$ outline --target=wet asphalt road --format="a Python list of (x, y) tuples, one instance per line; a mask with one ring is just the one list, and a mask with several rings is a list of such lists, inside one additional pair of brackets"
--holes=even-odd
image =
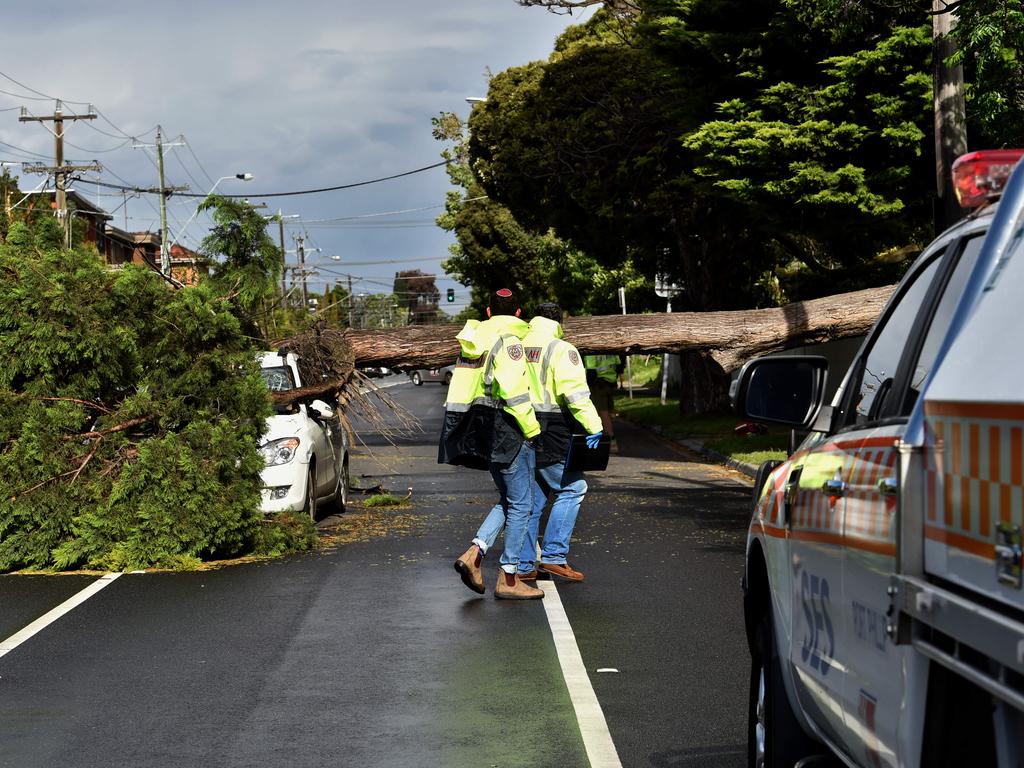
[[(369, 429), (353, 453), (353, 484), (411, 496), (411, 506), (400, 510), (365, 510), (358, 491), (347, 515), (325, 519), (319, 524), (328, 546), (315, 554), (271, 562), (236, 564), (198, 573), (129, 573), (0, 659), (0, 766), (376, 766), (582, 768), (589, 764), (542, 604), (496, 602), (491, 595), (498, 566), (485, 560), (488, 594), (481, 597), (463, 587), (450, 563), (468, 544), (495, 495), (488, 474), (435, 464), (443, 387), (402, 383), (386, 390), (422, 420), (423, 431), (391, 445)], [(748, 659), (743, 635), (739, 585), (749, 492), (746, 478), (730, 470), (700, 463), (656, 436), (618, 424), (620, 451), (605, 473), (594, 473), (569, 557), (588, 576), (585, 584), (556, 584), (622, 765), (667, 768), (744, 766)], [(96, 579), (93, 575), (0, 577), (0, 641)]]

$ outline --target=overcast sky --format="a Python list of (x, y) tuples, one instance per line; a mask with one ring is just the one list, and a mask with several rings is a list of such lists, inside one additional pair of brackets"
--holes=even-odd
[[(221, 180), (217, 192), (254, 195), (343, 185), (402, 173), (438, 162), (441, 145), (432, 139), (430, 119), (442, 110), (468, 115), (467, 97), (486, 94), (486, 74), (547, 57), (562, 29), (582, 19), (517, 6), (513, 0), (401, 0), (352, 2), (348, 0), (142, 3), (113, 0), (54, 5), (17, 3), (4, 10), (5, 40), (0, 65), (0, 161), (53, 162), (53, 139), (43, 123), (18, 121), (20, 106), (37, 115), (53, 114), (54, 98), (66, 100), (65, 112), (85, 112), (91, 102), (102, 116), (66, 124), (65, 159), (71, 162), (101, 162), (103, 182), (150, 188), (158, 183), (154, 150), (134, 147), (128, 136), (152, 145), (158, 123), (168, 143), (184, 136), (188, 145), (164, 150), (167, 185), (185, 185), (205, 195), (220, 177), (252, 172), (252, 181)], [(321, 263), (311, 291), (352, 274), (354, 292), (389, 292), (397, 269), (419, 268), (439, 275), (438, 288), (456, 287), (456, 311), (468, 302), (468, 290), (443, 277), (439, 267), (452, 238), (433, 224), (450, 186), (443, 167), (418, 174), (348, 190), (311, 195), (252, 199), (287, 215), (286, 248), (295, 249), (294, 235), (307, 235), (307, 262)], [(127, 202), (117, 191), (78, 181), (74, 188), (115, 215), (113, 225), (134, 231), (159, 230), (158, 197), (150, 194)], [(168, 210), (172, 241), (195, 210), (197, 199), (171, 197)], [(201, 217), (179, 237), (194, 248), (206, 231)], [(32, 189), (43, 177), (21, 173), (21, 188)], [(352, 217), (346, 222), (317, 221)], [(277, 225), (267, 230), (277, 240)], [(400, 215), (371, 215), (408, 210)]]

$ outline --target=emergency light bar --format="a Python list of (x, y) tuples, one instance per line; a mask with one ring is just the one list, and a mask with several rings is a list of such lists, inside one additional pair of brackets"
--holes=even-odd
[(953, 182), (957, 197), (961, 207), (968, 208), (978, 207), (1000, 194), (1016, 164), (1024, 154), (1024, 149), (1005, 149), (980, 151), (966, 154), (960, 157), (953, 163), (952, 170)]

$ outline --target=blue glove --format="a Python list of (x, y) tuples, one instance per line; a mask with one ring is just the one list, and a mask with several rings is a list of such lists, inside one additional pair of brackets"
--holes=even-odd
[(601, 431), (595, 432), (597, 433), (587, 435), (586, 440), (586, 444), (589, 449), (594, 449), (598, 446), (603, 433)]

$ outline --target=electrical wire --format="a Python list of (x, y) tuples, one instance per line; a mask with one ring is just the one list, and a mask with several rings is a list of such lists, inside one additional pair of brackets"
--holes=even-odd
[[(451, 161), (446, 160), (409, 171), (364, 181), (313, 189), (283, 192), (225, 195), (223, 197), (246, 199), (280, 197), (313, 194), (347, 189), (369, 185), (412, 175), (443, 166), (448, 165)], [(103, 182), (93, 182), (105, 187), (137, 192), (154, 194), (154, 190), (132, 186), (126, 187)], [(209, 194), (179, 192), (174, 194), (184, 197), (206, 198)]]
[(38, 153), (15, 146), (6, 142), (0, 141), (0, 145), (4, 146), (22, 153), (40, 158), (49, 159), (48, 155)]
[(189, 151), (198, 166), (212, 186), (216, 183), (211, 175), (206, 170), (202, 163), (199, 160), (186, 137), (182, 136), (186, 147)]
[[(342, 222), (388, 216), (410, 213), (443, 208), (445, 204), (436, 204), (427, 206), (391, 211), (332, 218), (306, 220), (306, 224), (338, 222)], [(487, 199), (486, 195), (466, 199), (460, 202), (472, 202)]]

